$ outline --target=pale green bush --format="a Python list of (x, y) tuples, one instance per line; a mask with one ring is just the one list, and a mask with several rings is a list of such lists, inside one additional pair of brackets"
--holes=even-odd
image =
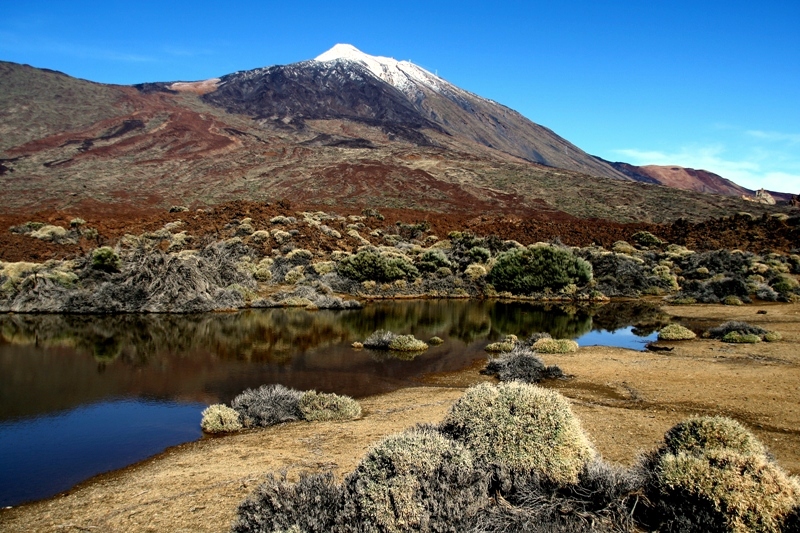
[(565, 398), (556, 392), (516, 381), (495, 385), (484, 383), (469, 389), (451, 408), (441, 425), (443, 432), (465, 445), (480, 463), (495, 469), (496, 474), (505, 478), (497, 480), (506, 488), (515, 485), (515, 478), (534, 475), (559, 484), (574, 483), (585, 464), (595, 456), (595, 451)]
[(429, 338), (428, 344), (436, 346), (436, 345), (440, 345), (444, 343), (444, 340), (437, 336), (436, 336)]
[(737, 533), (755, 532), (780, 533), (785, 520), (800, 502), (800, 485), (764, 456), (740, 454), (729, 449), (712, 449), (701, 454), (682, 452), (662, 456), (656, 466), (656, 484), (662, 508), (671, 512), (662, 513), (667, 520), (672, 515), (692, 519), (698, 516), (704, 517), (702, 530), (721, 530)]
[(239, 413), (235, 410), (223, 404), (213, 404), (206, 408), (202, 413), (201, 428), (208, 433), (220, 433), (233, 432), (241, 430), (243, 426), (241, 422)]
[(696, 334), (687, 328), (679, 324), (674, 324), (674, 323), (666, 326), (659, 331), (657, 339), (666, 341), (689, 340), (696, 338)]
[(361, 408), (359, 403), (351, 397), (329, 393), (318, 393), (315, 391), (311, 390), (304, 393), (300, 400), (299, 407), (304, 419), (310, 421), (352, 420), (359, 417), (361, 413)]
[(574, 255), (570, 250), (553, 246), (539, 246), (532, 248), (514, 249), (498, 254), (496, 262), (489, 273), (487, 279), (498, 291), (508, 291), (514, 294), (525, 295), (543, 291), (547, 289), (556, 290), (571, 284), (582, 285), (592, 280), (592, 267), (590, 263)]
[(576, 341), (568, 339), (561, 339), (543, 338), (536, 341), (532, 344), (532, 349), (537, 352), (548, 354), (558, 354), (573, 353), (577, 351), (579, 347)]
[(755, 334), (743, 333), (735, 331), (733, 331), (726, 334), (721, 338), (722, 342), (740, 344), (753, 344), (761, 342), (761, 337)]
[(348, 525), (348, 531), (378, 532), (394, 533), (426, 531), (453, 532), (465, 531), (471, 519), (488, 501), (486, 477), (474, 466), (472, 455), (465, 447), (428, 428), (419, 428), (388, 437), (371, 449), (345, 481), (345, 504), (342, 522)]
[(426, 350), (428, 346), (425, 342), (415, 338), (414, 336), (409, 334), (410, 335), (396, 335), (390, 342), (388, 348), (395, 351), (409, 351), (409, 352)]
[(694, 417), (681, 422), (672, 427), (665, 435), (661, 451), (675, 454), (683, 451), (700, 453), (712, 449), (727, 449), (746, 455), (766, 455), (766, 448), (754, 435), (738, 422), (730, 418), (718, 416), (711, 417)]
[(118, 272), (122, 261), (112, 248), (104, 246), (93, 250), (91, 257), (91, 262), (92, 268), (108, 272)]

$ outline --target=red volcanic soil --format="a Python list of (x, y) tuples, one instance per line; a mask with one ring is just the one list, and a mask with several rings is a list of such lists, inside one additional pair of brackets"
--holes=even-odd
[[(431, 228), (430, 233), (445, 239), (450, 231), (468, 231), (481, 236), (495, 235), (503, 239), (512, 239), (525, 244), (556, 239), (570, 246), (600, 245), (610, 249), (617, 240), (629, 240), (634, 233), (643, 230), (649, 231), (670, 243), (685, 245), (690, 249), (701, 250), (724, 248), (761, 252), (768, 250), (787, 253), (795, 250), (800, 242), (800, 225), (797, 217), (784, 221), (773, 218), (752, 219), (745, 217), (734, 217), (693, 224), (679, 221), (671, 225), (644, 224), (623, 224), (599, 220), (583, 220), (561, 212), (545, 211), (515, 215), (501, 215), (471, 210), (444, 214), (418, 210), (380, 208), (386, 220), (366, 219), (367, 230), (360, 233), (377, 244), (382, 244), (381, 238), (369, 236), (369, 229), (381, 229), (386, 233), (396, 233), (396, 223), (428, 222)], [(220, 204), (211, 209), (176, 213), (136, 211), (131, 208), (109, 211), (107, 206), (86, 204), (83, 208), (69, 211), (41, 211), (25, 215), (0, 215), (0, 260), (40, 262), (51, 259), (64, 259), (79, 256), (100, 245), (113, 245), (125, 234), (139, 234), (160, 229), (167, 223), (180, 220), (184, 223), (179, 229), (194, 237), (198, 246), (217, 240), (230, 237), (230, 231), (224, 227), (232, 221), (250, 217), (256, 230), (273, 228), (269, 221), (275, 215), (297, 216), (299, 211), (322, 211), (344, 215), (360, 214), (363, 206), (353, 208), (309, 205), (283, 200), (272, 204), (241, 201)], [(78, 244), (54, 244), (8, 231), (10, 227), (32, 221), (68, 227), (73, 217), (80, 217), (86, 220), (85, 228), (95, 228), (99, 235), (91, 240), (84, 238)], [(359, 244), (347, 239), (337, 240), (317, 232), (303, 231), (302, 227), (294, 242), (304, 248), (329, 252), (338, 249), (353, 250)], [(346, 234), (345, 222), (330, 222), (331, 226)]]

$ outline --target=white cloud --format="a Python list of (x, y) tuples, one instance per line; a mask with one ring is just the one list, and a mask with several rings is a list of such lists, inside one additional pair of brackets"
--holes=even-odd
[[(750, 148), (741, 156), (733, 158), (727, 155), (728, 150), (721, 143), (716, 145), (685, 147), (675, 152), (668, 152), (632, 149), (622, 149), (614, 151), (626, 158), (628, 162), (637, 165), (674, 165), (710, 171), (749, 189), (765, 188), (774, 191), (795, 193), (800, 193), (800, 161), (782, 152), (773, 152), (758, 148)], [(782, 169), (773, 168), (773, 162), (780, 162)]]
[(754, 138), (762, 140), (778, 142), (787, 142), (793, 144), (800, 144), (800, 134), (785, 133), (772, 131), (752, 130), (748, 130), (746, 134)]

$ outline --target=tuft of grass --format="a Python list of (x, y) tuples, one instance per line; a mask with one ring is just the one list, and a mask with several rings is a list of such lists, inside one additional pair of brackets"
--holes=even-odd
[(556, 392), (516, 381), (495, 385), (484, 383), (469, 389), (451, 408), (441, 425), (443, 432), (462, 443), (473, 452), (477, 461), (495, 471), (496, 481), (505, 490), (511, 490), (519, 479), (534, 475), (558, 484), (574, 483), (585, 464), (595, 456), (595, 451), (565, 398)]
[(311, 390), (305, 392), (302, 396), (299, 403), (299, 408), (304, 420), (311, 421), (351, 420), (357, 418), (361, 415), (361, 407), (359, 403), (351, 397), (329, 393), (318, 393), (315, 391)]
[(368, 531), (394, 533), (423, 531), (458, 532), (465, 530), (464, 526), (488, 501), (486, 476), (475, 468), (471, 452), (462, 445), (447, 438), (431, 428), (421, 427), (388, 437), (371, 449), (345, 481), (345, 502), (342, 522), (349, 526), (348, 531)]
[(202, 412), (201, 428), (208, 433), (222, 433), (235, 432), (240, 430), (244, 427), (241, 422), (239, 413), (235, 410), (223, 404), (212, 404)]
[(696, 334), (687, 328), (679, 324), (674, 324), (674, 323), (666, 326), (659, 331), (658, 336), (658, 340), (670, 341), (689, 340), (696, 338)]
[(302, 416), (299, 405), (303, 393), (294, 389), (290, 389), (280, 384), (262, 385), (257, 389), (247, 389), (236, 397), (231, 403), (232, 408), (239, 413), (245, 426), (250, 427), (256, 426), (265, 427), (284, 422), (300, 420)]
[(568, 339), (562, 339), (542, 338), (532, 343), (532, 349), (537, 352), (548, 354), (558, 354), (573, 353), (577, 351), (579, 347), (576, 341)]

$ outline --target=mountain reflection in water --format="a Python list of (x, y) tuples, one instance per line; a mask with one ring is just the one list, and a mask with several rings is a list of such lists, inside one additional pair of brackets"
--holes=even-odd
[[(458, 371), (486, 358), (485, 345), (511, 333), (523, 339), (535, 332), (545, 331), (558, 338), (578, 338), (587, 333), (633, 327), (634, 335), (647, 335), (664, 323), (665, 317), (656, 309), (643, 304), (612, 304), (591, 308), (575, 308), (492, 301), (426, 300), (370, 303), (360, 310), (336, 311), (293, 309), (244, 310), (239, 312), (190, 315), (0, 315), (0, 507), (50, 496), (96, 474), (133, 464), (170, 446), (199, 438), (200, 413), (207, 404), (228, 402), (243, 390), (277, 382), (303, 391), (311, 389), (361, 397), (421, 384), (427, 374)], [(352, 349), (351, 343), (362, 340), (379, 328), (427, 340), (437, 335), (446, 341), (406, 361), (386, 353)]]

